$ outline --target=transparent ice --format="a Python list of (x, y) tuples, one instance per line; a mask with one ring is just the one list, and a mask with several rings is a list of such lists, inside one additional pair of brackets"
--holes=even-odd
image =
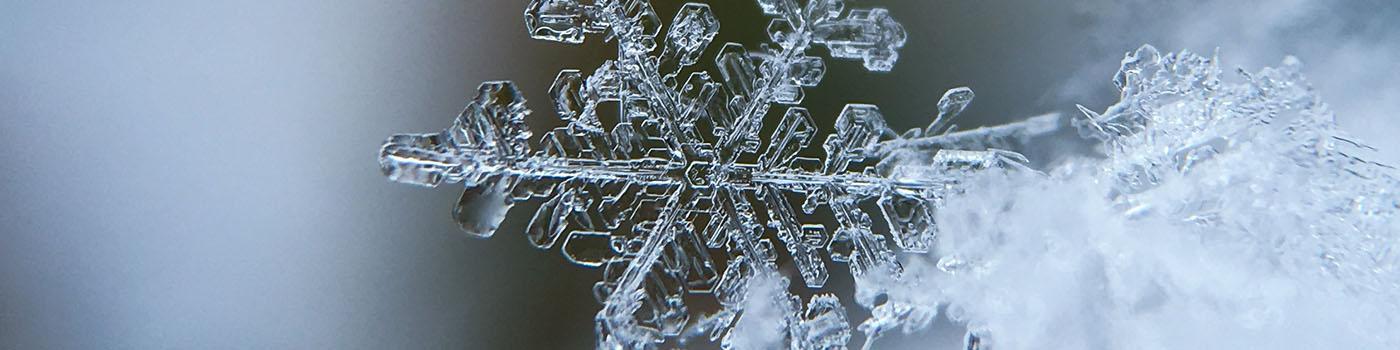
[[(870, 71), (890, 71), (907, 34), (885, 9), (847, 9), (843, 0), (757, 0), (771, 41), (751, 50), (735, 42), (721, 45), (710, 69), (697, 67), (721, 26), (707, 4), (686, 3), (668, 23), (644, 0), (534, 0), (525, 9), (526, 30), (536, 39), (576, 44), (592, 39), (616, 43), (618, 55), (587, 74), (580, 70), (561, 70), (549, 92), (562, 126), (532, 140), (523, 96), (511, 82), (484, 82), (466, 110), (442, 133), (392, 135), (380, 151), (381, 170), (393, 181), (426, 186), (461, 182), (466, 188), (452, 216), (472, 237), (492, 237), (514, 203), (539, 202), (524, 236), (541, 250), (557, 248), (572, 262), (604, 271), (593, 294), (603, 305), (596, 319), (598, 348), (659, 348), (711, 340), (726, 348), (844, 349), (859, 331), (867, 348), (892, 329), (908, 333), (927, 328), (941, 311), (968, 327), (968, 349), (1097, 348), (1396, 348), (1400, 298), (1395, 253), (1395, 182), (1388, 167), (1363, 160), (1368, 148), (1337, 131), (1331, 115), (1301, 77), (1297, 60), (1229, 82), (1213, 59), (1188, 53), (1162, 54), (1148, 46), (1128, 55), (1114, 81), (1122, 91), (1121, 101), (1099, 113), (1081, 106), (1084, 116), (1073, 121), (1083, 135), (1101, 143), (1102, 157), (1074, 159), (1045, 172), (1029, 169), (1026, 158), (1002, 148), (1057, 130), (1060, 116), (1052, 113), (1011, 124), (961, 131), (952, 122), (975, 98), (971, 89), (957, 87), (944, 93), (928, 126), (896, 133), (873, 104), (847, 104), (814, 158), (801, 156), (821, 131), (801, 103), (806, 88), (818, 85), (825, 72), (824, 58), (808, 55), (817, 46), (834, 58), (858, 60)], [(867, 320), (851, 320), (839, 297), (823, 289), (832, 272), (829, 262), (846, 265), (858, 284), (853, 300), (872, 314)], [(707, 295), (719, 308), (709, 313), (688, 303)], [(801, 285), (793, 287), (778, 267), (791, 264)], [(835, 218), (835, 228), (815, 222), (822, 215)], [(817, 291), (804, 302), (793, 290)], [(760, 135), (764, 125), (777, 125), (772, 135)]]

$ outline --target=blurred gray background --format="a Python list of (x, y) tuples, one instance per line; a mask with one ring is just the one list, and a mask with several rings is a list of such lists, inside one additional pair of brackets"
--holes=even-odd
[[(545, 91), (559, 68), (595, 68), (614, 48), (595, 40), (578, 47), (529, 40), (520, 17), (526, 1), (159, 1), (0, 1), (0, 349), (150, 348), (591, 348), (595, 305), (588, 290), (600, 272), (568, 265), (557, 252), (531, 249), (518, 234), (526, 215), (515, 215), (493, 240), (472, 240), (458, 233), (449, 214), (460, 188), (427, 189), (387, 183), (374, 160), (378, 145), (393, 132), (434, 132), (449, 124), (483, 80), (514, 79), (530, 99), (537, 134), (554, 123)], [(886, 6), (904, 25), (910, 37), (894, 73), (868, 74), (855, 62), (830, 60), (827, 78), (804, 103), (825, 127), (846, 102), (877, 103), (896, 130), (926, 125), (943, 90), (965, 84), (978, 96), (960, 121), (966, 127), (1010, 121), (1049, 111), (1071, 111), (1075, 102), (1099, 109), (1117, 98), (1109, 82), (1123, 53), (1143, 43), (1208, 52), (1218, 47), (1226, 64), (1254, 70), (1292, 53), (1310, 65), (1308, 71), (1351, 131), (1385, 148), (1396, 143), (1389, 111), (1400, 111), (1398, 5), (1389, 0), (1299, 0), (1077, 1), (853, 0), (852, 7)], [(757, 47), (766, 21), (749, 1), (713, 1), (723, 26), (721, 38)], [(919, 348), (956, 343), (957, 326), (945, 324), (928, 334), (893, 340), (891, 344)], [(1025, 150), (1043, 165), (1068, 151), (1050, 148)], [(663, 19), (669, 21), (680, 1), (657, 1)]]

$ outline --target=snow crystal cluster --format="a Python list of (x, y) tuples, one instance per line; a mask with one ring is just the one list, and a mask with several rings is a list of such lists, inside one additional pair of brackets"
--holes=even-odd
[[(1223, 76), (1214, 59), (1183, 52), (1164, 55), (1147, 46), (1127, 56), (1115, 80), (1122, 100), (1101, 113), (1080, 107), (1079, 132), (1102, 143), (1102, 157), (1075, 159), (1046, 172), (1029, 169), (1023, 156), (1002, 149), (1057, 130), (1060, 119), (1055, 113), (1012, 124), (961, 131), (951, 122), (974, 98), (971, 89), (955, 88), (942, 95), (929, 127), (896, 133), (874, 105), (850, 104), (841, 112), (815, 158), (803, 154), (821, 131), (801, 104), (804, 89), (818, 85), (825, 72), (825, 60), (808, 52), (820, 46), (834, 58), (859, 60), (870, 71), (889, 71), (907, 34), (885, 9), (847, 9), (843, 0), (756, 0), (769, 17), (769, 42), (754, 48), (728, 42), (718, 49), (710, 69), (698, 66), (721, 25), (707, 4), (686, 3), (666, 27), (646, 0), (532, 0), (525, 11), (526, 28), (535, 39), (578, 44), (591, 37), (616, 44), (618, 55), (590, 72), (564, 69), (549, 90), (555, 112), (565, 125), (532, 138), (523, 97), (511, 82), (487, 82), (450, 127), (438, 133), (393, 135), (378, 155), (383, 173), (393, 181), (426, 186), (460, 182), (466, 187), (452, 215), (469, 236), (490, 237), (517, 203), (534, 209), (524, 237), (539, 249), (559, 249), (571, 262), (603, 271), (592, 293), (602, 305), (596, 319), (598, 348), (666, 348), (707, 341), (729, 348), (845, 349), (858, 331), (866, 348), (891, 329), (909, 333), (927, 328), (940, 315), (968, 326), (967, 349), (1310, 347), (1396, 348), (1400, 296), (1394, 255), (1396, 195), (1390, 168), (1363, 160), (1368, 148), (1337, 131), (1328, 111), (1300, 76), (1297, 60), (1231, 81)], [(856, 294), (845, 298), (871, 311), (869, 319), (852, 322), (841, 297), (824, 290), (833, 264), (844, 264), (856, 281)], [(764, 125), (777, 125), (771, 136), (760, 135)]]
[(1122, 93), (1120, 101), (1099, 113), (1080, 106), (1085, 117), (1075, 121), (1084, 136), (1100, 140), (1103, 158), (1072, 160), (1044, 175), (982, 173), (965, 182), (961, 194), (945, 199), (936, 218), (941, 233), (935, 253), (907, 266), (902, 283), (874, 283), (864, 287), (888, 294), (889, 300), (926, 307), (946, 306), (949, 318), (968, 324), (972, 338), (998, 349), (1391, 349), (1400, 347), (1400, 257), (1393, 250), (1400, 241), (1400, 228), (1395, 220), (1397, 183), (1391, 167), (1364, 160), (1371, 149), (1339, 132), (1329, 110), (1300, 74), (1301, 64), (1291, 56), (1279, 66), (1252, 73), (1223, 74), (1215, 58), (1185, 52), (1164, 54), (1147, 45), (1127, 55), (1114, 81)]

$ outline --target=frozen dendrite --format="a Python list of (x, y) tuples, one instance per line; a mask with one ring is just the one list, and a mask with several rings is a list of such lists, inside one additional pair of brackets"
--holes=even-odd
[[(391, 180), (429, 186), (460, 181), (467, 187), (452, 215), (470, 236), (491, 237), (513, 203), (542, 199), (525, 233), (531, 244), (545, 250), (557, 245), (570, 262), (603, 269), (604, 280), (595, 284), (594, 295), (604, 306), (596, 318), (599, 348), (653, 348), (670, 339), (706, 338), (729, 347), (842, 348), (852, 336), (846, 313), (836, 296), (820, 293), (804, 303), (789, 292), (787, 279), (778, 272), (779, 256), (790, 259), (806, 288), (821, 289), (828, 279), (827, 259), (848, 265), (852, 274), (898, 277), (902, 270), (894, 251), (927, 252), (938, 234), (933, 218), (939, 199), (954, 190), (967, 173), (988, 168), (1024, 168), (1022, 156), (992, 147), (1055, 130), (1057, 117), (1050, 115), (1011, 125), (957, 132), (950, 122), (973, 100), (972, 90), (957, 87), (943, 96), (932, 124), (897, 136), (874, 105), (847, 104), (822, 146), (826, 156), (820, 159), (799, 156), (819, 131), (805, 108), (786, 106), (766, 144), (760, 134), (770, 108), (801, 103), (804, 88), (816, 86), (826, 72), (822, 58), (807, 55), (813, 46), (825, 47), (832, 57), (861, 60), (868, 71), (888, 71), (897, 59), (906, 34), (884, 9), (846, 9), (842, 0), (757, 0), (760, 9), (773, 18), (766, 29), (772, 42), (752, 52), (737, 43), (724, 44), (714, 59), (716, 74), (693, 68), (720, 28), (708, 5), (689, 3), (680, 8), (663, 36), (659, 16), (646, 0), (534, 0), (525, 11), (526, 27), (533, 38), (575, 44), (594, 34), (616, 43), (619, 55), (586, 75), (577, 69), (560, 71), (550, 91), (554, 108), (566, 125), (548, 132), (532, 148), (523, 98), (511, 82), (488, 82), (452, 126), (437, 134), (397, 134), (385, 142), (379, 157), (383, 171)], [(722, 309), (698, 318), (684, 300), (691, 293), (712, 294)], [(836, 228), (802, 221), (824, 209), (836, 218)], [(607, 105), (617, 116), (612, 126), (599, 121)], [(877, 308), (876, 314), (904, 317), (911, 311)], [(886, 328), (876, 324), (861, 326), (871, 339)], [(872, 216), (884, 219), (889, 234), (877, 234)], [(876, 203), (879, 213), (867, 213), (860, 203)], [(873, 307), (873, 297), (860, 302)]]
[[(930, 126), (895, 135), (873, 105), (848, 104), (824, 144), (821, 160), (799, 156), (818, 131), (805, 109), (787, 106), (766, 144), (759, 134), (770, 106), (796, 105), (825, 72), (822, 59), (805, 55), (810, 46), (824, 46), (837, 58), (861, 59), (870, 70), (889, 70), (905, 34), (883, 9), (845, 11), (840, 1), (757, 1), (775, 20), (767, 27), (773, 43), (754, 52), (727, 43), (714, 60), (718, 79), (694, 67), (720, 26), (706, 5), (687, 4), (662, 37), (659, 17), (645, 1), (532, 1), (526, 12), (527, 27), (536, 38), (577, 44), (594, 33), (617, 43), (619, 55), (586, 77), (578, 70), (561, 71), (551, 91), (555, 109), (566, 124), (531, 145), (523, 99), (509, 82), (487, 82), (465, 112), (443, 133), (392, 136), (380, 153), (384, 174), (397, 181), (430, 186), (461, 181), (467, 188), (453, 214), (464, 230), (475, 236), (490, 237), (514, 202), (542, 199), (525, 235), (537, 248), (555, 247), (575, 263), (604, 270), (594, 294), (604, 305), (597, 318), (599, 348), (652, 348), (672, 340), (710, 339), (730, 348), (840, 348), (853, 336), (846, 311), (835, 295), (819, 294), (802, 303), (776, 266), (791, 263), (807, 288), (821, 289), (829, 273), (825, 260), (847, 264), (857, 282), (855, 301), (872, 312), (857, 328), (869, 341), (890, 330), (910, 332), (928, 327), (940, 309), (967, 327), (967, 349), (1188, 348), (1400, 348), (1400, 297), (1396, 181), (1391, 168), (1364, 159), (1371, 149), (1338, 131), (1331, 113), (1302, 78), (1298, 60), (1233, 79), (1220, 71), (1215, 58), (1143, 48), (1128, 55), (1114, 79), (1122, 98), (1100, 113), (1081, 106), (1080, 133), (1101, 142), (1102, 158), (1072, 159), (1047, 173), (1024, 171), (1020, 155), (999, 150), (1006, 142), (1055, 130), (1054, 114), (1019, 123), (959, 132), (950, 122), (974, 97), (965, 87), (947, 91)], [(687, 294), (710, 294), (721, 309), (703, 316), (685, 303)], [(605, 126), (598, 117), (604, 106), (616, 106), (617, 123)], [(816, 212), (836, 218), (834, 231), (810, 221)], [(880, 208), (868, 214), (861, 203)]]

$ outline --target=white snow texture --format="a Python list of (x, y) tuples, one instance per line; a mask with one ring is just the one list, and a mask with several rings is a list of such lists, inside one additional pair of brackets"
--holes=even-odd
[(1289, 56), (1280, 66), (1255, 73), (1222, 74), (1215, 59), (1184, 52), (1164, 55), (1147, 45), (1126, 57), (1115, 81), (1123, 92), (1120, 102), (1099, 113), (1086, 110), (1079, 126), (1084, 135), (1101, 139), (1103, 158), (1074, 159), (1044, 174), (989, 172), (973, 175), (959, 195), (948, 197), (936, 214), (940, 232), (936, 253), (909, 257), (900, 280), (869, 278), (858, 281), (862, 294), (886, 294), (889, 305), (902, 303), (932, 309), (945, 306), (950, 319), (966, 323), (984, 349), (1400, 349), (1400, 277), (1397, 273), (1396, 185), (1390, 167), (1364, 160), (1363, 154), (1374, 151), (1340, 133), (1326, 104), (1321, 103), (1299, 72), (1301, 63)]

